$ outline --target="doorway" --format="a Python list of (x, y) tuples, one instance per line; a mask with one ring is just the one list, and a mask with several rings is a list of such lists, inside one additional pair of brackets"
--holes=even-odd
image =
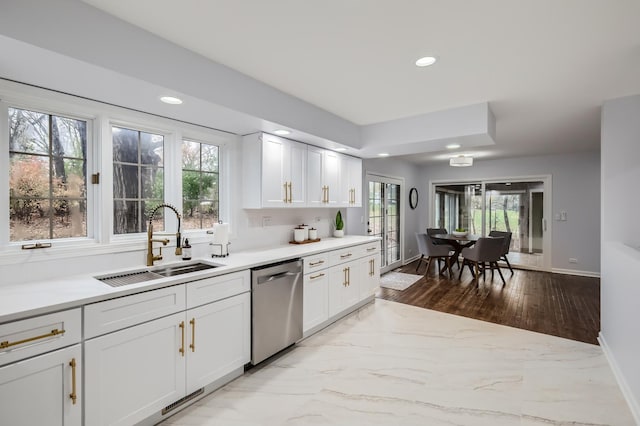
[(493, 230), (511, 232), (512, 236), (509, 255), (510, 263), (526, 269), (550, 270), (550, 234), (546, 228), (546, 218), (550, 213), (550, 207), (547, 202), (551, 188), (551, 176), (536, 178), (514, 178), (495, 180), (483, 180), (464, 182), (432, 183), (432, 195), (434, 199), (434, 214), (432, 223), (437, 227), (443, 227), (450, 231), (463, 227), (472, 234), (486, 236)]
[(367, 229), (368, 235), (381, 237), (381, 273), (394, 269), (402, 265), (402, 231), (403, 227), (401, 206), (402, 206), (401, 198), (403, 183), (402, 179), (367, 174), (367, 185), (368, 189), (367, 204)]

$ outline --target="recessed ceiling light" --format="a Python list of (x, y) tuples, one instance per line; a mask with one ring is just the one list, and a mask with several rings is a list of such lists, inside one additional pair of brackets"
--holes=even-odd
[(338, 148), (336, 148), (335, 151), (342, 152), (346, 151), (347, 149), (348, 148), (340, 147)]
[(291, 133), (289, 130), (281, 129), (276, 129), (278, 130), (274, 130), (273, 134), (274, 132), (277, 135), (283, 136), (288, 135)]
[(426, 67), (434, 64), (437, 60), (437, 58), (433, 56), (427, 56), (419, 59), (415, 62), (415, 65), (419, 67)]
[(177, 105), (181, 104), (184, 102), (182, 100), (176, 97), (170, 96), (163, 96), (159, 99), (163, 102), (168, 104)]
[(512, 184), (510, 182), (506, 182), (505, 184), (506, 186), (510, 186)]
[(381, 153), (376, 154), (380, 157), (388, 157), (389, 155), (389, 153), (384, 152), (382, 153)]
[(461, 147), (461, 145), (456, 143), (452, 143), (454, 144), (450, 144), (446, 145), (446, 148), (449, 149), (457, 149)]

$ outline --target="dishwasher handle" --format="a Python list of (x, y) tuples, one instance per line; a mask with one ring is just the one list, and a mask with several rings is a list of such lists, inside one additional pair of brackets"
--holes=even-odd
[(273, 275), (261, 277), (258, 277), (257, 282), (258, 285), (273, 281), (277, 279), (282, 278), (288, 276), (295, 276), (299, 274), (299, 273), (294, 272), (287, 271), (279, 273)]

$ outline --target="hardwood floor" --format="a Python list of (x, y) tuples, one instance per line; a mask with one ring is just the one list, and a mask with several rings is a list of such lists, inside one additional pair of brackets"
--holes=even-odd
[[(479, 288), (466, 267), (461, 279), (457, 280), (459, 269), (454, 265), (454, 275), (452, 281), (446, 276), (438, 276), (433, 261), (428, 275), (404, 291), (381, 288), (376, 295), (379, 298), (486, 321), (598, 345), (597, 338), (600, 328), (600, 278), (593, 278), (514, 269), (514, 275), (506, 268), (501, 269), (507, 283), (504, 289), (497, 272), (493, 281), (488, 270), (486, 282), (480, 278)], [(416, 273), (417, 260), (395, 271), (413, 274), (425, 274), (426, 265), (424, 261)]]

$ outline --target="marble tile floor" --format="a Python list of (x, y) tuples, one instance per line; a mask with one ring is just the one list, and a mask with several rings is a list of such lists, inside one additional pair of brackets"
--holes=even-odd
[(588, 344), (377, 299), (373, 303), (300, 343), (296, 347), (265, 365), (255, 368), (219, 390), (163, 422), (163, 426), (344, 425), (496, 425), (635, 425), (634, 421), (600, 347)]

